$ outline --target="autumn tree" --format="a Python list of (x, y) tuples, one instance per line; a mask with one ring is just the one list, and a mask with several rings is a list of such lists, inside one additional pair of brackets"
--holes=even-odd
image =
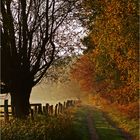
[(77, 81), (78, 81), (78, 82), (83, 90), (85, 91), (92, 92), (94, 87), (93, 85), (94, 81), (93, 82), (94, 78), (94, 71), (95, 71), (93, 62), (90, 56), (88, 55), (83, 55), (85, 56), (80, 56), (73, 64), (71, 70), (70, 69), (71, 78)]
[[(93, 78), (90, 82), (96, 81), (99, 83), (99, 87), (100, 95), (104, 97), (112, 102), (117, 102), (124, 105), (138, 101), (138, 79), (139, 75), (138, 71), (139, 61), (139, 31), (138, 33), (139, 26), (138, 1), (132, 0), (127, 0), (129, 1), (123, 0), (122, 1), (116, 0), (101, 0), (97, 1), (85, 0), (83, 3), (83, 13), (81, 9), (79, 14), (81, 15), (80, 19), (83, 25), (86, 26), (89, 32), (87, 37), (84, 38), (83, 42), (88, 48), (86, 52), (90, 56), (94, 65), (94, 72), (93, 70), (95, 76)], [(79, 75), (88, 72), (83, 69), (78, 70), (78, 67), (73, 66), (79, 71)], [(106, 89), (104, 92), (104, 88), (100, 88), (100, 85), (103, 86), (103, 84), (106, 84), (107, 91)], [(81, 65), (85, 65), (81, 57)], [(91, 71), (87, 75), (90, 79)], [(79, 62), (75, 65), (79, 66)], [(78, 80), (79, 77), (75, 75)], [(84, 80), (84, 75), (83, 78)]]
[[(57, 41), (62, 34), (59, 35), (59, 31), (61, 28), (61, 34), (64, 26), (63, 24), (71, 15), (71, 13), (77, 1), (73, 0), (69, 1), (63, 0), (17, 0), (19, 1), (13, 0), (1, 0), (1, 22), (0, 20), (1, 27), (1, 65), (2, 69), (1, 74), (1, 81), (5, 86), (7, 90), (5, 91), (10, 92), (11, 96), (12, 111), (16, 117), (23, 118), (29, 115), (30, 106), (29, 101), (30, 96), (33, 85), (34, 86), (40, 81), (48, 69), (58, 57), (61, 57), (60, 52), (65, 50), (66, 52), (70, 48), (63, 49), (68, 46), (59, 46), (59, 43)], [(4, 88), (1, 89), (4, 90)]]
[(111, 86), (108, 92), (111, 92), (108, 97), (111, 97), (111, 100), (121, 102), (119, 103), (125, 104), (127, 103), (136, 101), (138, 98), (138, 78), (137, 80), (138, 75), (139, 51), (138, 44), (139, 40), (138, 38), (139, 34), (138, 31), (139, 23), (138, 18), (139, 20), (138, 11), (138, 5), (137, 1), (129, 0), (131, 1), (120, 1), (122, 2), (115, 0), (117, 1), (111, 1), (107, 3), (107, 1), (101, 1), (104, 6), (104, 12), (96, 19), (95, 23), (94, 23), (96, 27), (92, 33), (90, 34), (91, 38), (91, 39), (97, 47), (95, 49), (93, 53), (99, 52), (97, 53), (99, 54), (95, 55), (96, 67), (98, 75), (104, 78), (105, 81), (110, 83)]

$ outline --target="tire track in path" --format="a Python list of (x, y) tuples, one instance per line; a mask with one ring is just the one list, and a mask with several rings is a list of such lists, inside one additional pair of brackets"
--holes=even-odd
[(93, 125), (94, 124), (93, 121), (91, 113), (88, 111), (87, 118), (88, 129), (89, 129), (90, 140), (99, 140), (96, 130)]

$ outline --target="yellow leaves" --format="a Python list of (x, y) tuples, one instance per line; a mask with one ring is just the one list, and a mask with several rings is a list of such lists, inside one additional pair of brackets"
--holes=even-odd
[(99, 49), (98, 48), (94, 50), (93, 51), (93, 57), (97, 57), (100, 53)]
[(86, 54), (88, 55), (81, 56), (73, 66), (73, 69), (72, 67), (71, 72), (72, 78), (76, 80), (80, 85), (83, 90), (89, 91), (93, 90), (93, 78), (95, 73), (95, 69), (94, 66), (95, 68), (94, 62), (92, 58), (93, 58), (93, 55), (91, 54)]
[[(129, 0), (127, 6), (128, 12), (129, 14), (133, 14), (135, 10), (136, 11), (139, 9), (136, 8), (136, 4), (131, 1), (133, 0)], [(137, 2), (137, 4), (138, 4), (138, 3)]]
[(121, 81), (125, 81), (125, 76), (123, 74), (120, 78)]
[(130, 48), (128, 51), (127, 55), (128, 59), (130, 59), (134, 57), (136, 53), (135, 50)]
[(110, 92), (110, 97), (111, 95), (114, 99), (115, 98), (116, 101), (121, 104), (129, 104), (127, 103), (138, 101), (138, 96), (139, 96), (136, 91), (137, 87), (134, 87), (134, 85), (132, 83), (129, 85), (130, 84), (122, 86), (119, 88), (115, 89)]

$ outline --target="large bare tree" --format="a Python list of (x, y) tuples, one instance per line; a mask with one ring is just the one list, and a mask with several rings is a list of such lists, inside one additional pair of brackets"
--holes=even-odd
[(25, 117), (29, 115), (30, 107), (29, 99), (33, 85), (34, 86), (40, 81), (48, 69), (56, 59), (61, 50), (63, 50), (63, 47), (60, 47), (55, 40), (59, 38), (58, 30), (63, 23), (65, 21), (72, 11), (76, 2), (75, 0), (2, 0), (1, 3), (1, 49), (1, 81), (4, 85), (2, 89), (6, 88), (6, 91), (10, 92), (11, 98), (12, 110), (15, 116), (19, 118)]

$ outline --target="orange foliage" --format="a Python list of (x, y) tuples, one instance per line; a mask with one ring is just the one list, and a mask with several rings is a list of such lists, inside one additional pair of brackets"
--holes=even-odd
[(81, 86), (83, 90), (90, 91), (94, 90), (93, 89), (93, 83), (94, 71), (95, 71), (93, 62), (88, 55), (83, 55), (85, 56), (80, 57), (76, 62), (74, 66), (71, 70), (71, 77), (76, 80), (78, 81)]
[[(124, 1), (126, 0), (119, 1), (121, 0), (98, 0), (100, 1), (95, 1), (101, 10), (99, 15), (97, 15), (95, 19), (91, 21), (93, 27), (90, 32), (88, 36), (90, 41), (90, 44), (94, 44), (95, 48), (87, 54), (82, 56), (75, 64), (71, 72), (74, 78), (80, 83), (81, 87), (87, 91), (96, 91), (96, 93), (100, 93), (100, 96), (104, 98), (113, 103), (119, 104), (121, 109), (124, 113), (129, 115), (132, 117), (137, 117), (138, 115), (139, 81), (138, 76), (139, 78), (139, 37), (138, 39), (139, 33), (138, 34), (139, 24), (139, 19), (138, 12), (137, 1), (132, 0)], [(88, 15), (93, 14), (89, 12), (90, 7), (92, 11), (92, 9), (95, 5), (94, 3), (92, 6), (92, 0), (87, 0), (86, 3), (88, 10)], [(133, 113), (130, 112), (133, 111)]]
[(120, 111), (125, 115), (131, 119), (139, 119), (139, 102), (133, 102), (135, 103), (130, 103), (126, 105), (120, 105), (118, 104), (117, 106)]

